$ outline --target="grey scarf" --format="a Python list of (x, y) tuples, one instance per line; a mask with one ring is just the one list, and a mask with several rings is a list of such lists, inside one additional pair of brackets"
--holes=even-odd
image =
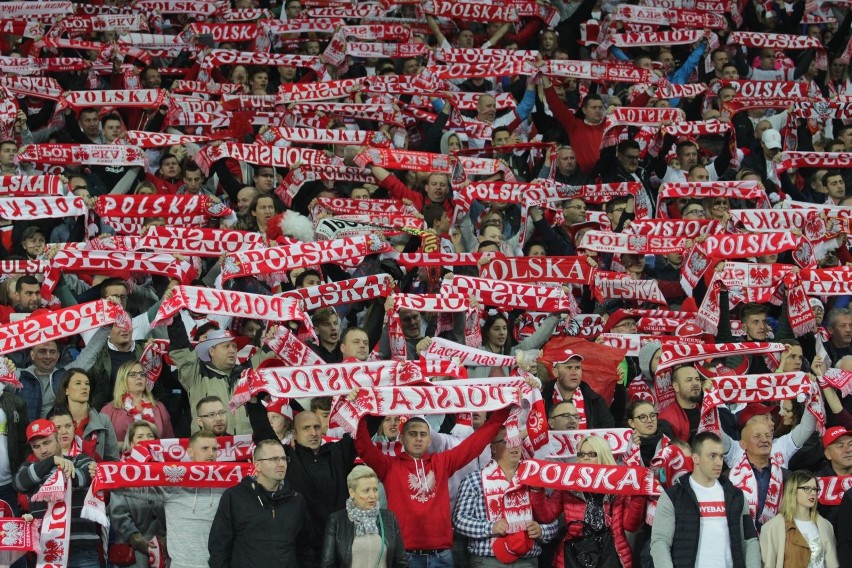
[(346, 510), (349, 518), (355, 525), (355, 536), (363, 536), (378, 533), (377, 518), (379, 514), (379, 507), (377, 506), (371, 509), (362, 509), (356, 506), (352, 498), (348, 498), (346, 502)]

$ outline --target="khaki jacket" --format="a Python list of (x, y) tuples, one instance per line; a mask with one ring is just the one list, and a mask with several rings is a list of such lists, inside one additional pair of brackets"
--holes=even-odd
[[(763, 563), (766, 568), (807, 568), (810, 558), (810, 550), (806, 540), (793, 522), (786, 522), (782, 515), (778, 515), (763, 525), (760, 535), (760, 544)], [(834, 532), (830, 523), (823, 516), (817, 515), (816, 523), (825, 551), (825, 568), (840, 568), (836, 550)]]

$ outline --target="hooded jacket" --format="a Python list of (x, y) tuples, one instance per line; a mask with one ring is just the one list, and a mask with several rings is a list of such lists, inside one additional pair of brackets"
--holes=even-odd
[(222, 496), (209, 535), (208, 548), (210, 555), (209, 567), (214, 568), (238, 567), (284, 566), (296, 568), (306, 568), (318, 565), (312, 546), (315, 539), (304, 496), (292, 490), (286, 480), (279, 485), (278, 489), (270, 493), (258, 483), (255, 477), (246, 476), (237, 486), (227, 489)]

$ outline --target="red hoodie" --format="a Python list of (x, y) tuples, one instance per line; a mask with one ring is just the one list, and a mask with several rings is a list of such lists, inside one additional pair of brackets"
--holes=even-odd
[[(384, 485), (389, 508), (395, 515), (400, 526), (404, 546), (406, 550), (445, 550), (453, 548), (453, 534), (450, 511), (449, 479), (456, 472), (478, 456), (496, 435), (508, 415), (508, 409), (495, 411), (482, 426), (455, 448), (435, 454), (426, 454), (420, 459), (415, 459), (405, 453), (395, 457), (387, 456), (372, 442), (364, 418), (359, 423), (355, 444), (359, 455), (367, 465), (374, 469)], [(418, 478), (426, 480), (429, 493), (415, 494)]]

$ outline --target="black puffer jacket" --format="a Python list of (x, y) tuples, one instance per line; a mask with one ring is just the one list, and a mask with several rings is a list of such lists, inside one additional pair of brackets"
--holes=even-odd
[[(348, 516), (346, 510), (342, 510), (331, 515), (326, 526), (325, 535), (322, 552), (321, 568), (349, 568), (352, 564), (352, 548), (355, 535), (355, 526)], [(381, 509), (380, 514), (380, 537), (383, 533), (384, 545), (387, 551), (386, 555), (388, 568), (406, 568), (408, 564), (398, 523), (394, 514), (390, 510)]]
[(292, 490), (285, 480), (272, 495), (267, 491), (252, 476), (246, 476), (238, 485), (223, 492), (209, 535), (208, 548), (210, 556), (209, 563), (210, 568), (255, 568), (263, 566), (284, 566), (296, 568), (311, 568), (317, 566), (317, 560), (311, 545), (315, 539), (306, 503), (302, 495)]

